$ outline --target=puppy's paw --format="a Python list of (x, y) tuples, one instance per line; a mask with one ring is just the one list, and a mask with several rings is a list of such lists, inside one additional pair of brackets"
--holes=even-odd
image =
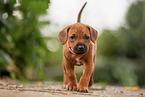
[(88, 93), (88, 88), (85, 86), (79, 85), (78, 89), (76, 90), (79, 92), (83, 92)]
[(68, 84), (68, 90), (70, 90), (73, 91), (71, 90), (76, 91), (77, 90), (77, 86), (75, 85), (70, 84), (69, 86)]

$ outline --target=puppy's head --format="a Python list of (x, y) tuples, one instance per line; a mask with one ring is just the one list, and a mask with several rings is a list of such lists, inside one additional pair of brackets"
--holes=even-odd
[(60, 41), (62, 44), (63, 46), (66, 42), (68, 46), (75, 54), (82, 54), (86, 53), (89, 49), (89, 44), (90, 46), (91, 40), (94, 44), (98, 36), (98, 32), (94, 29), (91, 27), (87, 25), (85, 25), (81, 23), (77, 23), (72, 25), (71, 25), (65, 28), (59, 33), (59, 37)]

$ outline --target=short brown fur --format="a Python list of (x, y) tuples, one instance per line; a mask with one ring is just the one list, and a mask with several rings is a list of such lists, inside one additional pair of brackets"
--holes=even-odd
[[(95, 61), (96, 57), (96, 53), (97, 45), (96, 40), (98, 36), (98, 32), (94, 29), (91, 26), (80, 23), (76, 23), (72, 25), (70, 25), (62, 30), (59, 34), (59, 37), (60, 41), (63, 45), (63, 65), (64, 77), (63, 86), (64, 88), (68, 88), (68, 90), (76, 90), (82, 92), (88, 92), (88, 86), (91, 86), (93, 83), (93, 74)], [(74, 70), (74, 66), (77, 65), (83, 65), (84, 67), (83, 71), (83, 75), (81, 77), (79, 82), (79, 86), (77, 88), (77, 81), (76, 76)], [(74, 53), (72, 53), (69, 49), (70, 46), (70, 49), (74, 52), (82, 52), (81, 50), (75, 50), (76, 47), (78, 49), (78, 46), (82, 45), (86, 48), (84, 52), (80, 54)], [(75, 36), (75, 39), (72, 39), (72, 36)], [(87, 39), (86, 37), (87, 35)], [(69, 44), (69, 47), (68, 46)]]

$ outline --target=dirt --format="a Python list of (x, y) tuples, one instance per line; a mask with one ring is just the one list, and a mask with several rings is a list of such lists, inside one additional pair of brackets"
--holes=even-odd
[[(89, 88), (89, 92), (88, 93), (84, 93), (75, 91), (69, 91), (66, 89), (62, 89), (61, 84), (63, 83), (59, 82), (45, 81), (41, 82), (41, 81), (36, 82), (26, 83), (10, 80), (0, 80), (0, 97), (140, 97), (141, 93), (144, 94), (145, 94), (145, 89), (141, 89), (132, 90), (128, 90), (123, 87), (117, 86), (111, 86), (107, 85), (100, 83), (102, 84), (95, 84), (93, 87)], [(145, 95), (143, 95), (144, 97), (145, 97)]]

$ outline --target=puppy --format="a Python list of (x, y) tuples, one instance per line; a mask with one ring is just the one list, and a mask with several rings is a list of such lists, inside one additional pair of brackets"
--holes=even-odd
[[(96, 41), (98, 36), (98, 32), (94, 29), (91, 26), (80, 23), (80, 20), (81, 14), (83, 10), (87, 3), (87, 1), (83, 6), (79, 13), (77, 23), (70, 25), (63, 29), (59, 34), (59, 39), (61, 43), (63, 46), (63, 67), (64, 75), (63, 88), (68, 88), (68, 90), (76, 90), (82, 92), (88, 92), (88, 86), (91, 86), (93, 83), (93, 75), (94, 67), (96, 56), (96, 50), (97, 46)], [(83, 65), (83, 74), (80, 79), (79, 84), (78, 88), (77, 86), (77, 81), (76, 76), (74, 71), (74, 67), (75, 65), (79, 66)]]

